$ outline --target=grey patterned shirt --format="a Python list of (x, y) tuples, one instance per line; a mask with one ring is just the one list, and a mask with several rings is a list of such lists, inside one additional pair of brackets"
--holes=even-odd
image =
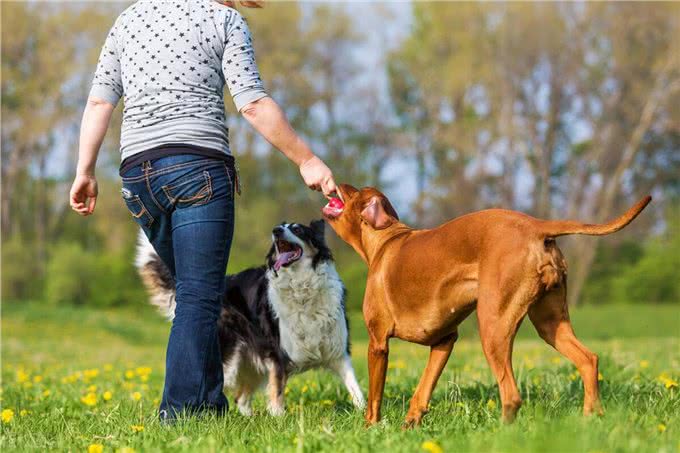
[(121, 136), (121, 160), (138, 153), (164, 145), (179, 144), (193, 145), (230, 153), (224, 108), (223, 93), (225, 82), (238, 111), (247, 104), (266, 96), (256, 63), (248, 25), (239, 12), (211, 0), (140, 0), (129, 7), (118, 17), (107, 38), (101, 52), (90, 95), (116, 105), (120, 98), (125, 98)]

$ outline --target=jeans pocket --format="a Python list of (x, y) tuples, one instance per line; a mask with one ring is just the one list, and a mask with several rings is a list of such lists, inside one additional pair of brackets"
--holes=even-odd
[(175, 182), (171, 185), (166, 185), (162, 186), (162, 190), (168, 198), (171, 204), (178, 208), (203, 205), (208, 203), (212, 196), (212, 182), (210, 174), (206, 169), (197, 175), (195, 174)]
[(154, 220), (154, 219), (147, 209), (138, 195), (134, 195), (125, 188), (121, 192), (129, 212), (137, 223), (141, 226), (146, 228), (150, 227)]

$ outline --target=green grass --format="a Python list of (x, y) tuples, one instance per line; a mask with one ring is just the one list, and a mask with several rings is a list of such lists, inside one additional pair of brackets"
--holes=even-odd
[[(293, 378), (288, 385), (287, 415), (276, 419), (265, 414), (262, 395), (255, 402), (256, 416), (245, 419), (232, 408), (228, 417), (191, 419), (171, 427), (158, 426), (155, 410), (162, 388), (164, 351), (169, 325), (145, 305), (132, 309), (103, 311), (72, 307), (48, 307), (35, 303), (3, 303), (2, 332), (2, 408), (15, 412), (11, 421), (2, 424), (0, 446), (3, 451), (86, 450), (92, 444), (101, 444), (109, 453), (128, 447), (138, 451), (423, 451), (423, 443), (429, 441), (445, 451), (513, 452), (542, 451), (616, 452), (623, 451), (680, 453), (680, 389), (673, 384), (680, 380), (680, 306), (614, 306), (582, 308), (571, 313), (577, 334), (601, 359), (601, 389), (606, 416), (586, 419), (581, 416), (582, 386), (573, 367), (537, 338), (528, 322), (523, 326), (515, 346), (514, 365), (524, 402), (517, 421), (508, 427), (501, 424), (497, 388), (482, 354), (472, 318), (464, 325), (459, 342), (435, 392), (430, 411), (419, 429), (404, 432), (400, 429), (410, 396), (427, 359), (427, 348), (392, 340), (383, 423), (366, 430), (361, 414), (354, 411), (340, 382), (324, 372), (311, 372)], [(366, 333), (359, 316), (352, 316), (353, 359), (361, 385), (366, 389)], [(97, 403), (89, 407), (81, 399), (93, 392)], [(102, 400), (106, 391), (113, 395), (109, 401)], [(131, 396), (137, 391), (140, 397), (136, 402)], [(132, 425), (145, 427), (136, 433)]]

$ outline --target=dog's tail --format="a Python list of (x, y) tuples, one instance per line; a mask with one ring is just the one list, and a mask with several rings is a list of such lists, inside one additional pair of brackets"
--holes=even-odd
[(646, 196), (629, 209), (621, 216), (607, 223), (601, 224), (588, 224), (577, 221), (565, 220), (541, 220), (540, 230), (543, 235), (547, 237), (554, 237), (575, 234), (593, 235), (597, 236), (610, 234), (620, 230), (626, 226), (637, 217), (640, 212), (648, 205), (652, 198), (651, 196)]
[(168, 268), (156, 252), (143, 231), (140, 230), (138, 235), (137, 252), (135, 262), (137, 268), (140, 276), (150, 295), (150, 303), (158, 308), (161, 313), (169, 319), (173, 319), (176, 305), (175, 298), (175, 282)]

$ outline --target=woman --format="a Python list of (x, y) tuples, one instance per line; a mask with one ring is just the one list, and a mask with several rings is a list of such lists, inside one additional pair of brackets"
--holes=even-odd
[(222, 302), (223, 284), (233, 232), (233, 197), (239, 186), (233, 158), (230, 153), (223, 101), (223, 89), (226, 84), (238, 110), (258, 132), (298, 166), (305, 184), (329, 197), (336, 189), (331, 171), (292, 129), (281, 109), (265, 92), (256, 64), (248, 24), (235, 9), (210, 0), (145, 1), (140, 0), (123, 12), (116, 21), (104, 44), (82, 120), (77, 174), (70, 193), (70, 205), (79, 214), (85, 216), (94, 212), (98, 192), (95, 176), (95, 162), (113, 110), (122, 96), (125, 104), (121, 136), (121, 158), (122, 194), (128, 209), (172, 272), (176, 282), (176, 309), (167, 349), (165, 385), (160, 410), (161, 420), (173, 420), (181, 411), (225, 413), (229, 405), (222, 392), (223, 380), (216, 325)]

